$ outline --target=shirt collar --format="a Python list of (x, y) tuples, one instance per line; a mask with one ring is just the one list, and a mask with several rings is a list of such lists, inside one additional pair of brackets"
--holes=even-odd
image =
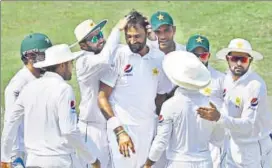
[(57, 78), (61, 80), (64, 80), (63, 77), (58, 74), (54, 72), (44, 72), (46, 73), (42, 76), (45, 77), (50, 77)]

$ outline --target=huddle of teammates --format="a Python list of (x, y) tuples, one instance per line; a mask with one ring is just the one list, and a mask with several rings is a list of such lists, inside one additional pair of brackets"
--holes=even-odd
[[(167, 168), (272, 168), (272, 142), (269, 135), (272, 131), (272, 114), (268, 107), (267, 87), (263, 79), (250, 68), (251, 62), (263, 59), (262, 54), (253, 50), (250, 43), (246, 40), (239, 38), (231, 40), (227, 48), (222, 49), (215, 54), (217, 58), (227, 61), (229, 69), (224, 74), (209, 66), (210, 50), (210, 43), (206, 36), (194, 35), (189, 38), (186, 46), (177, 43), (174, 39), (176, 27), (172, 18), (167, 12), (159, 11), (153, 14), (149, 20), (136, 10), (132, 10), (127, 16), (120, 20), (112, 30), (106, 42), (102, 30), (108, 20), (103, 20), (96, 25), (90, 18), (82, 22), (73, 29), (77, 42), (71, 45), (65, 44), (52, 45), (51, 40), (46, 35), (39, 33), (34, 33), (25, 37), (21, 44), (21, 56), (24, 66), (10, 81), (5, 90), (5, 107), (4, 126), (1, 139), (1, 168), (8, 168), (16, 165), (19, 157), (22, 167), (33, 168)], [(71, 79), (73, 66), (75, 66), (77, 80), (80, 91), (79, 117), (76, 112), (76, 102), (73, 88), (66, 82)], [(120, 35), (123, 30), (125, 36), (126, 44), (120, 44)], [(71, 48), (80, 45), (80, 51), (72, 53)]]

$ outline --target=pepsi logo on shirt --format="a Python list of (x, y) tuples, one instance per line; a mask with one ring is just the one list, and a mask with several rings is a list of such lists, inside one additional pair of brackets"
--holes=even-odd
[(124, 74), (125, 72), (124, 76), (132, 76), (133, 74), (132, 75), (133, 66), (131, 64), (127, 64), (124, 69)]
[(256, 106), (258, 105), (258, 99), (257, 98), (253, 98), (251, 101), (251, 106), (255, 107)]
[(71, 112), (74, 113), (76, 112), (76, 104), (75, 100), (71, 100), (70, 104)]

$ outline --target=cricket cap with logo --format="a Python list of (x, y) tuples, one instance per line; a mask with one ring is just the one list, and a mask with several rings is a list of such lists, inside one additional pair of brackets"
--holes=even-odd
[(183, 88), (190, 90), (198, 90), (202, 89), (206, 87), (210, 84), (211, 80), (211, 75), (209, 71), (201, 61), (196, 57), (195, 57), (193, 53), (179, 50), (180, 51), (173, 51), (166, 55), (163, 61), (163, 69), (166, 75), (172, 83)]
[(21, 47), (20, 52), (22, 56), (25, 55), (26, 52), (32, 51), (36, 51), (43, 52), (48, 48), (52, 46), (52, 44), (49, 38), (45, 34), (39, 33), (33, 33), (28, 35), (22, 40), (21, 45)]
[(195, 35), (191, 36), (188, 40), (186, 47), (186, 51), (191, 52), (198, 47), (202, 47), (203, 48), (209, 52), (210, 48), (209, 40), (205, 37), (201, 35)]
[(224, 48), (217, 52), (216, 55), (217, 58), (220, 59), (226, 60), (226, 56), (231, 52), (241, 52), (249, 54), (255, 60), (261, 60), (263, 59), (263, 55), (262, 54), (258, 52), (253, 50), (251, 44), (246, 40), (241, 38), (238, 38), (231, 40), (228, 46), (228, 48)]
[(161, 11), (158, 11), (151, 16), (151, 21), (150, 21), (152, 29), (155, 31), (158, 29), (159, 29), (160, 26), (165, 25), (174, 25), (173, 19), (172, 18), (169, 14), (169, 13)]
[(45, 51), (45, 59), (42, 61), (40, 61), (32, 65), (36, 68), (42, 68), (51, 66), (63, 63), (74, 60), (75, 59), (82, 55), (84, 52), (85, 51), (81, 51), (73, 53), (70, 49), (70, 47), (66, 44), (59, 44), (51, 47), (46, 50)]
[(76, 42), (69, 47), (72, 47), (76, 45), (92, 34), (96, 34), (100, 31), (101, 31), (104, 26), (106, 25), (107, 21), (108, 20), (103, 20), (97, 24), (91, 19), (88, 19), (84, 21), (77, 25), (75, 29), (74, 28), (74, 33), (77, 40), (77, 42)]

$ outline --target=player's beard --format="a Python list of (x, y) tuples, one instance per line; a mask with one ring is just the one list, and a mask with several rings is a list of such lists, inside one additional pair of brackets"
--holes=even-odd
[(134, 44), (132, 44), (128, 42), (128, 45), (130, 49), (133, 53), (139, 53), (146, 45), (146, 38), (145, 41), (141, 43), (138, 42)]
[(96, 53), (94, 54), (99, 54), (102, 50), (106, 42), (105, 40), (104, 42), (98, 45), (96, 46), (98, 47), (92, 47), (88, 45), (87, 51), (92, 52)]
[(245, 69), (244, 67), (240, 66), (229, 66), (230, 70), (234, 76), (236, 76), (240, 77), (244, 75), (248, 70), (249, 66)]

